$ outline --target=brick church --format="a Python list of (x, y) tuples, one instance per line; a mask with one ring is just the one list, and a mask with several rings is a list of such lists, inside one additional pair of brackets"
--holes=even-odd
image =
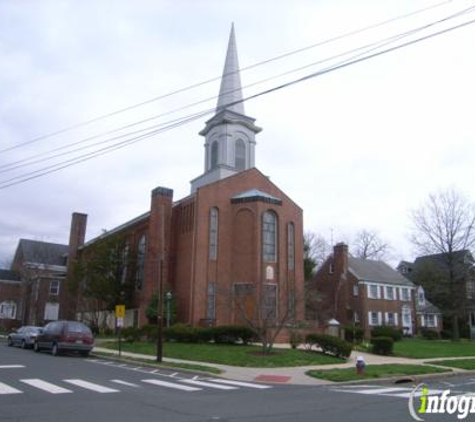
[(87, 214), (73, 213), (68, 256), (68, 277), (72, 276), (72, 263), (80, 259), (87, 249), (105, 237), (119, 234), (127, 239), (126, 253), (136, 258), (133, 279), (132, 305), (127, 309), (125, 325), (141, 326), (148, 323), (145, 310), (160, 282), (171, 291), (176, 303), (177, 321), (197, 325), (220, 325), (241, 323), (243, 316), (233, 303), (233, 298), (246, 296), (248, 317), (257, 311), (257, 306), (264, 306), (271, 317), (277, 319), (287, 314), (295, 321), (304, 319), (303, 228), (302, 209), (255, 167), (256, 136), (262, 129), (255, 125), (255, 119), (245, 114), (234, 31), (233, 27), (231, 31), (215, 115), (207, 121), (200, 135), (204, 137), (204, 172), (192, 180), (190, 195), (180, 199), (173, 198), (173, 190), (167, 187), (158, 187), (152, 190), (150, 211), (85, 243)]

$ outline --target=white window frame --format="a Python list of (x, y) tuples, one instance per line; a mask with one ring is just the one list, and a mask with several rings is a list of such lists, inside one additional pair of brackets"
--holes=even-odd
[(423, 317), (424, 321), (423, 326), (429, 328), (436, 328), (438, 323), (436, 314), (423, 314), (421, 320)]
[[(52, 296), (57, 296), (59, 295), (60, 287), (60, 281), (58, 280), (52, 280), (50, 281), (49, 294)], [(55, 290), (53, 287), (53, 286), (53, 282), (56, 286)]]
[[(368, 318), (369, 326), (381, 326), (382, 324), (382, 314), (381, 312), (369, 311), (368, 314)], [(377, 318), (377, 324), (374, 324), (373, 317), (375, 314)]]
[(0, 303), (0, 318), (7, 319), (16, 319), (17, 307), (16, 303), (12, 301), (4, 301)]
[[(385, 324), (392, 327), (397, 327), (398, 325), (398, 314), (395, 312), (385, 312)], [(392, 321), (390, 321), (390, 320), (390, 315), (392, 319)]]
[(353, 295), (354, 297), (358, 297), (359, 295), (359, 287), (357, 283), (353, 284)]
[[(396, 291), (394, 287), (392, 286), (384, 286), (384, 299), (389, 300), (395, 300), (397, 299), (396, 295)], [(388, 291), (392, 291), (392, 297), (389, 296)]]
[[(403, 301), (411, 301), (411, 295), (410, 288), (405, 287), (401, 287), (403, 288), (400, 288), (400, 300)], [(407, 296), (404, 295), (407, 294)], [(405, 292), (407, 293), (404, 293)]]
[[(375, 284), (368, 284), (367, 287), (367, 293), (368, 299), (380, 299), (381, 297), (381, 290), (379, 285)], [(377, 289), (376, 290), (376, 295), (373, 294), (372, 289), (373, 288)]]

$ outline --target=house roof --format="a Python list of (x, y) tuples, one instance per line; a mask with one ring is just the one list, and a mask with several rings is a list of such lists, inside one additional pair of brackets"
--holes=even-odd
[(68, 252), (68, 247), (67, 245), (51, 243), (26, 239), (20, 239), (18, 249), (22, 251), (24, 261), (27, 262), (37, 263), (47, 265), (52, 265), (65, 266), (65, 256)]
[(441, 314), (441, 312), (439, 308), (426, 299), (425, 300), (425, 304), (422, 306), (420, 305), (418, 300), (416, 300), (416, 312), (418, 313), (433, 314)]
[(379, 261), (349, 257), (348, 260), (349, 271), (361, 281), (367, 281), (384, 283), (389, 284), (405, 285), (413, 287), (413, 283), (388, 265), (382, 261)]

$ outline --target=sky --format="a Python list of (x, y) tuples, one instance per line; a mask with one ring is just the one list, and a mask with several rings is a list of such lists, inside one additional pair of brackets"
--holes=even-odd
[[(231, 23), (235, 26), (244, 98), (315, 73), (319, 75), (245, 102), (245, 111), (264, 130), (256, 136), (256, 166), (303, 208), (305, 230), (321, 234), (330, 242), (349, 242), (359, 230), (374, 230), (392, 247), (391, 263), (414, 259), (415, 250), (408, 239), (411, 232), (411, 211), (423, 204), (430, 193), (451, 187), (473, 200), (474, 159), (475, 155), (473, 104), (475, 96), (475, 23), (323, 74), (318, 72), (475, 19), (475, 1), (369, 0), (294, 1), (202, 0), (153, 1), (97, 0), (68, 1), (1, 0), (0, 13), (0, 268), (10, 262), (20, 237), (67, 244), (72, 212), (88, 213), (88, 240), (149, 210), (151, 190), (158, 186), (173, 188), (175, 200), (190, 194), (190, 181), (204, 172), (204, 140), (198, 133), (212, 113), (106, 154), (18, 184), (7, 186), (33, 171), (65, 165), (76, 158), (141, 134), (141, 130), (215, 108)], [(444, 19), (467, 9), (467, 13), (450, 19)], [(44, 162), (49, 155), (61, 155)]]

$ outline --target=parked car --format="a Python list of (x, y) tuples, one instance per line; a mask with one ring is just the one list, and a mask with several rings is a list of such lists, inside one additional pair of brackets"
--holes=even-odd
[(43, 329), (42, 332), (35, 340), (33, 348), (36, 353), (42, 350), (49, 350), (55, 356), (63, 352), (77, 352), (84, 356), (88, 356), (94, 345), (94, 338), (90, 329), (83, 323), (75, 321), (56, 321), (48, 323)]
[(20, 345), (24, 349), (33, 347), (34, 342), (38, 335), (41, 333), (42, 329), (41, 327), (31, 326), (23, 326), (9, 334), (7, 338), (7, 342), (8, 346)]

